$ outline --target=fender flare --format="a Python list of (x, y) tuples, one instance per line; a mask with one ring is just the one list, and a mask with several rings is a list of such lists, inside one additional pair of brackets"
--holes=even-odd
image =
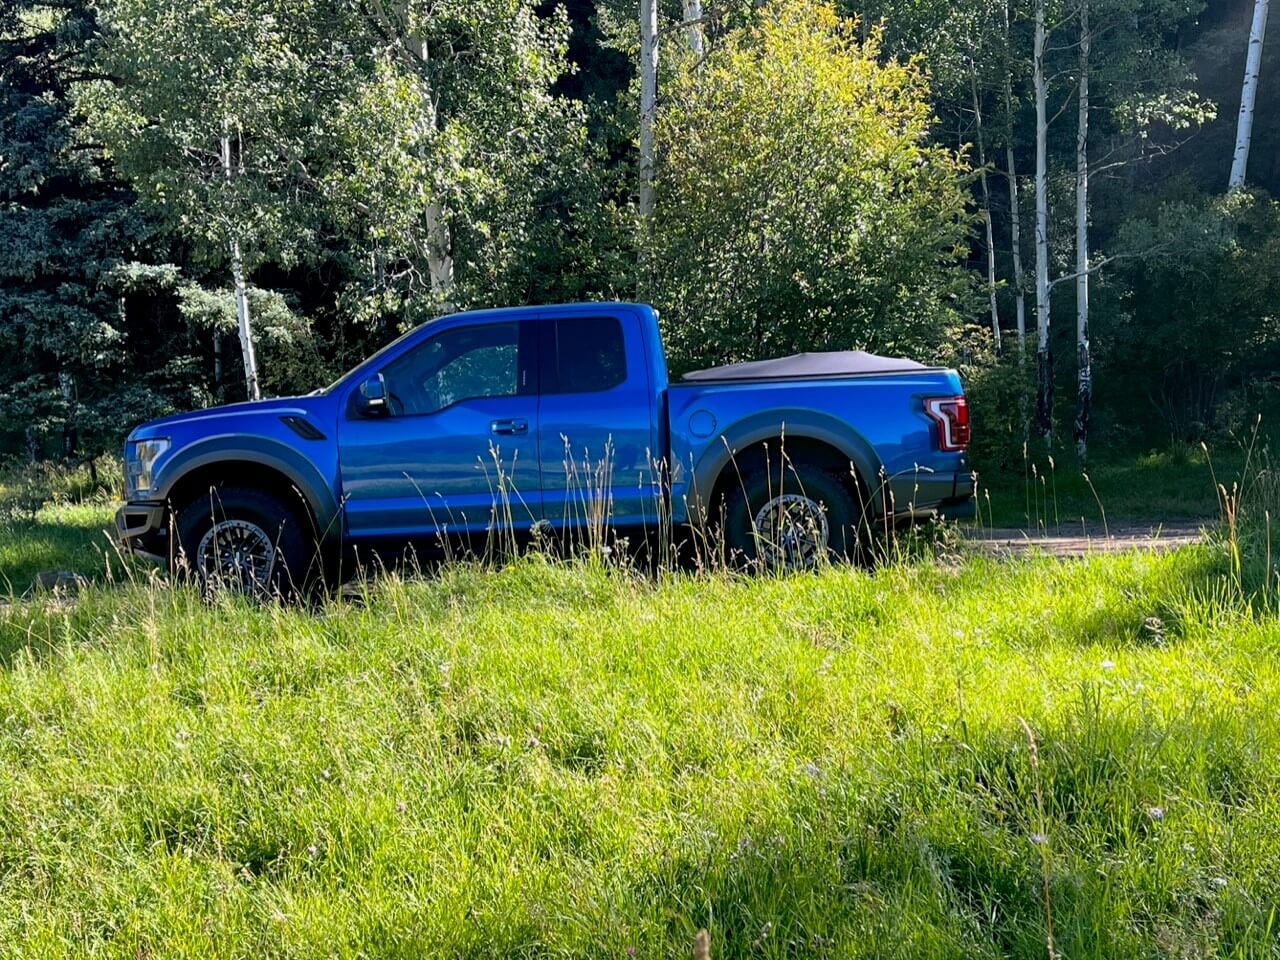
[(158, 497), (169, 502), (173, 489), (195, 470), (225, 461), (246, 461), (276, 470), (290, 481), (300, 493), (310, 509), (320, 541), (326, 548), (342, 542), (342, 521), (340, 508), (331, 488), (314, 464), (298, 451), (276, 440), (238, 436), (225, 436), (201, 440), (179, 450), (162, 468), (163, 484)]
[(868, 506), (878, 517), (884, 510), (884, 484), (879, 480), (882, 463), (871, 444), (855, 428), (833, 416), (805, 409), (783, 409), (751, 415), (728, 426), (708, 445), (699, 461), (692, 468), (692, 500), (687, 508), (692, 522), (701, 521), (704, 507), (710, 503), (718, 478), (737, 453), (761, 442), (783, 437), (794, 437), (824, 442), (849, 459), (868, 495)]

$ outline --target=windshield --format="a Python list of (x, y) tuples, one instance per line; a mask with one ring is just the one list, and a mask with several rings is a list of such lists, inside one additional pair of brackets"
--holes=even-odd
[(369, 357), (361, 361), (338, 377), (335, 381), (323, 388), (318, 389), (311, 395), (325, 395), (332, 391), (344, 381), (357, 369), (372, 361), (377, 360), (400, 345), (405, 340), (439, 318), (434, 318), (407, 331)]

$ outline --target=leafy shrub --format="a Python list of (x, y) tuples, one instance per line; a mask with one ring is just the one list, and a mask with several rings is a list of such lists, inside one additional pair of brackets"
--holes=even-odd
[(653, 299), (663, 312), (669, 349), (675, 368), (812, 350), (860, 348), (930, 358), (948, 355), (963, 338), (973, 278), (962, 266), (971, 224), (966, 187), (967, 161), (952, 149), (928, 143), (932, 123), (927, 76), (916, 63), (882, 62), (878, 31), (860, 41), (853, 21), (838, 17), (832, 5), (811, 0), (776, 0), (762, 11), (757, 27), (732, 32), (715, 44), (703, 63), (683, 62), (666, 88), (657, 130), (662, 153), (651, 259)]

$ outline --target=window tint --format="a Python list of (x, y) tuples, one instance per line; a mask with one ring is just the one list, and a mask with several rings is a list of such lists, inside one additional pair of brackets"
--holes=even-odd
[(519, 393), (518, 324), (510, 323), (484, 326), (459, 327), (439, 334), (390, 364), (383, 370), (393, 416), (432, 413), (466, 399), (513, 396)]
[(549, 334), (551, 342), (544, 365), (542, 393), (581, 393), (605, 391), (622, 384), (626, 377), (626, 361), (622, 327), (616, 317), (571, 317), (551, 321)]

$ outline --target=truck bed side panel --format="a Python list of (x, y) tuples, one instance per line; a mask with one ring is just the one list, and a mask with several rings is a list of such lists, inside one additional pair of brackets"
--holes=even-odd
[(900, 374), (732, 383), (672, 385), (668, 397), (671, 444), (673, 504), (677, 519), (697, 519), (722, 470), (731, 465), (731, 454), (765, 438), (804, 437), (828, 443), (850, 459), (877, 515), (886, 507), (899, 515), (930, 509), (940, 502), (968, 493), (968, 464), (965, 454), (939, 451), (936, 428), (923, 409), (928, 397), (955, 396), (963, 392), (958, 376), (951, 370), (925, 369)]

